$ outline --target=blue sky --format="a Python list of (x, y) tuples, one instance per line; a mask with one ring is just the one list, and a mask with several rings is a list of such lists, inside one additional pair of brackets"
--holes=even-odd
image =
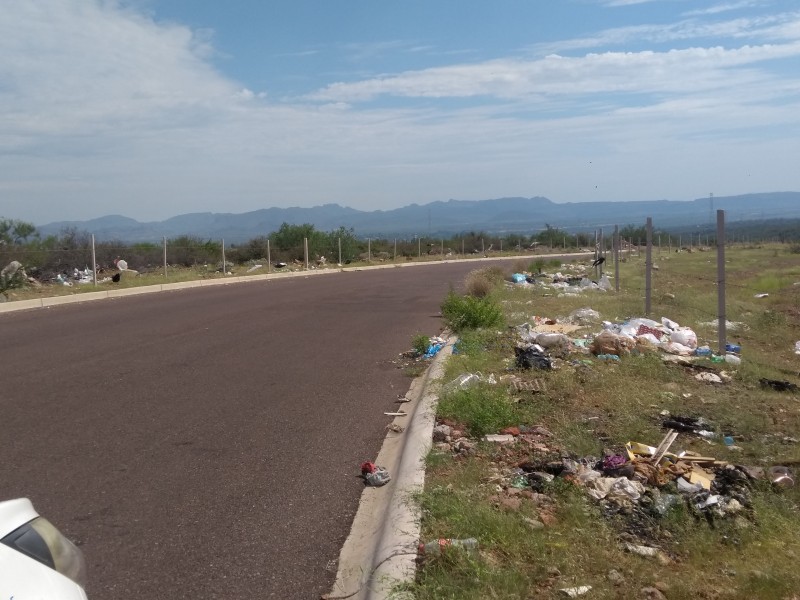
[(504, 0), (348, 1), (268, 0), (0, 0), (0, 216), (42, 223), (120, 214), (146, 222), (189, 212), (244, 212), (272, 206), (313, 206), (332, 202), (368, 211), (448, 199), (474, 200), (508, 196), (545, 196), (556, 202), (670, 200), (800, 189), (800, 5), (794, 0)]

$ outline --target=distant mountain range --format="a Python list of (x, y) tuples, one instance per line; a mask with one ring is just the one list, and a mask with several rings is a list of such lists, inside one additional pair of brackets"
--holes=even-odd
[(98, 241), (149, 242), (186, 235), (206, 239), (223, 239), (227, 242), (238, 243), (276, 231), (285, 222), (291, 224), (313, 224), (317, 230), (330, 231), (342, 227), (353, 228), (358, 236), (383, 238), (451, 235), (471, 231), (497, 234), (538, 232), (548, 225), (574, 233), (602, 228), (608, 231), (615, 225), (644, 225), (648, 216), (652, 217), (655, 228), (662, 230), (692, 227), (708, 229), (715, 225), (717, 209), (725, 209), (727, 222), (800, 217), (800, 192), (773, 192), (724, 197), (702, 198), (691, 201), (649, 201), (556, 203), (544, 197), (522, 198), (505, 198), (474, 201), (449, 200), (422, 205), (414, 204), (393, 210), (362, 211), (334, 204), (305, 208), (268, 208), (240, 214), (224, 213), (193, 213), (176, 216), (161, 222), (140, 222), (123, 216), (115, 215), (84, 221), (65, 221), (39, 226), (38, 231), (43, 235), (60, 234), (66, 227), (93, 234)]

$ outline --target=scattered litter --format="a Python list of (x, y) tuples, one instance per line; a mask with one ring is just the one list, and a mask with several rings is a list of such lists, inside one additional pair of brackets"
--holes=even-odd
[(515, 347), (516, 361), (516, 366), (520, 369), (530, 369), (534, 368), (547, 370), (553, 368), (552, 359), (544, 353), (544, 349), (535, 345), (527, 347)]
[(729, 353), (727, 353), (724, 358), (724, 362), (735, 365), (740, 365), (741, 363), (741, 358), (735, 354)]
[(569, 346), (570, 340), (566, 334), (553, 332), (540, 332), (535, 337), (534, 343), (545, 349), (550, 349), (560, 347)]
[(600, 321), (600, 313), (590, 308), (582, 308), (572, 312), (566, 319), (568, 322), (583, 325), (590, 325)]
[(761, 378), (759, 381), (762, 387), (770, 388), (776, 391), (790, 391), (795, 392), (799, 389), (797, 385), (788, 381), (774, 380), (766, 378)]
[(589, 592), (592, 588), (592, 586), (585, 585), (576, 587), (559, 589), (559, 593), (560, 592), (568, 597), (574, 598), (585, 594)]
[(392, 424), (387, 425), (387, 430), (388, 430), (395, 433), (401, 433), (403, 432), (405, 428), (404, 427), (394, 423), (390, 423)]
[(703, 434), (708, 432), (709, 429), (713, 429), (713, 425), (701, 417), (696, 417), (677, 415), (671, 415), (662, 422), (662, 426), (669, 429), (676, 430), (681, 432), (698, 434), (704, 437), (709, 437)]
[(800, 341), (797, 341), (795, 344), (794, 350), (795, 354), (800, 354)]
[(765, 298), (769, 296), (769, 294), (767, 293), (758, 293), (753, 296), (756, 298)]
[(467, 373), (463, 374), (446, 384), (442, 388), (442, 392), (446, 393), (454, 391), (458, 389), (466, 389), (482, 382), (494, 385), (497, 383), (495, 376), (491, 373), (489, 377), (485, 377), (482, 373), (479, 372), (475, 373)]
[(770, 468), (769, 472), (771, 481), (775, 486), (783, 488), (789, 488), (794, 486), (794, 480), (791, 471), (786, 466), (775, 466)]
[(396, 416), (394, 417), (401, 416), (399, 417), (407, 416), (407, 412), (398, 411), (400, 412), (385, 412), (384, 415), (389, 416)]
[(627, 505), (639, 499), (645, 490), (643, 485), (640, 482), (631, 480), (625, 477), (611, 478), (597, 476), (599, 477), (592, 477), (590, 482), (587, 485), (587, 493), (592, 497), (598, 500), (606, 499), (615, 504), (622, 506)]
[(424, 355), (425, 358), (432, 358), (445, 346), (446, 342), (443, 338), (437, 337), (431, 337), (429, 343), (429, 345)]
[(694, 350), (697, 346), (697, 335), (690, 327), (681, 327), (670, 332), (670, 339), (673, 343), (677, 343)]
[(478, 548), (479, 544), (478, 540), (474, 538), (460, 539), (447, 539), (443, 538), (425, 543), (420, 543), (418, 549), (420, 555), (427, 556), (433, 556), (440, 555), (445, 549), (452, 548), (458, 548), (466, 550), (474, 550)]
[(660, 552), (660, 550), (656, 548), (628, 543), (625, 543), (623, 546), (625, 550), (632, 553), (640, 556), (652, 558), (657, 556)]
[(616, 355), (618, 356), (630, 354), (635, 345), (635, 341), (627, 336), (619, 335), (609, 330), (605, 330), (598, 334), (594, 339), (589, 348), (591, 353), (595, 355)]
[(250, 273), (262, 268), (263, 268), (263, 265), (261, 264), (255, 264), (246, 271), (248, 273)]
[(722, 384), (723, 382), (722, 378), (718, 375), (714, 373), (708, 372), (702, 372), (695, 375), (695, 379), (709, 383), (716, 384)]
[(523, 380), (516, 378), (514, 378), (511, 383), (511, 388), (514, 392), (518, 392), (542, 393), (546, 391), (546, 386), (543, 380), (539, 379), (527, 380)]
[(367, 484), (374, 487), (379, 487), (388, 483), (391, 479), (389, 472), (383, 467), (378, 466), (371, 462), (364, 462), (361, 466), (361, 474)]
[(489, 434), (484, 436), (484, 440), (488, 442), (499, 443), (504, 444), (509, 443), (513, 443), (515, 440), (515, 436), (510, 434)]
[[(745, 330), (749, 328), (745, 323), (728, 321), (726, 319), (725, 326), (727, 331), (741, 330)], [(717, 329), (719, 324), (717, 320), (712, 321), (699, 323), (699, 325), (707, 327), (713, 329)]]

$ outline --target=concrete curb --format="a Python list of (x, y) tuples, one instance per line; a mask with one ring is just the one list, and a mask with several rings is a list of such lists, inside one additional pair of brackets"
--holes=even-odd
[[(418, 262), (396, 263), (349, 268), (341, 267), (284, 273), (278, 272), (253, 275), (231, 277), (222, 279), (188, 281), (118, 289), (101, 290), (64, 296), (56, 296), (34, 299), (0, 302), (0, 313), (12, 312), (70, 304), (153, 293), (222, 285), (227, 285), (296, 277), (303, 277), (370, 270), (462, 263), (466, 261), (478, 263), (501, 260), (517, 260), (534, 257), (525, 255), (478, 258), (467, 258)], [(552, 255), (552, 256), (577, 257), (584, 256), (588, 253)]]
[(420, 538), (421, 512), (415, 496), (424, 490), (425, 460), (431, 446), (438, 394), (434, 393), (435, 385), (442, 377), (447, 358), (452, 354), (452, 337), (435, 358), (423, 376), (414, 380), (406, 396), (411, 402), (400, 406), (409, 416), (395, 418), (394, 423), (406, 428), (402, 433), (389, 433), (375, 461), (378, 465), (386, 467), (392, 476), (392, 482), (380, 488), (365, 488), (349, 535), (340, 553), (337, 575), (333, 590), (323, 598), (329, 600), (381, 600), (402, 598), (402, 593), (393, 593), (393, 588), (402, 582), (412, 582), (416, 574), (416, 556)]

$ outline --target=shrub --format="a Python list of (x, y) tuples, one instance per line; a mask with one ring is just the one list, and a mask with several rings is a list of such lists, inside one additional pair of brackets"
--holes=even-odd
[(413, 335), (412, 342), (412, 349), (416, 354), (421, 355), (425, 354), (430, 344), (430, 340), (429, 337), (421, 333)]
[(465, 280), (466, 293), (470, 296), (481, 298), (487, 297), (498, 284), (504, 280), (504, 273), (502, 269), (498, 267), (492, 267), (473, 271), (468, 274)]
[(545, 260), (540, 258), (532, 262), (529, 269), (533, 273), (537, 273), (541, 274), (543, 269), (545, 265)]
[(503, 313), (499, 305), (489, 297), (478, 298), (473, 296), (460, 296), (451, 290), (448, 294), (441, 306), (443, 318), (450, 329), (457, 332), (467, 329), (476, 329), (482, 327), (500, 326), (504, 321)]

